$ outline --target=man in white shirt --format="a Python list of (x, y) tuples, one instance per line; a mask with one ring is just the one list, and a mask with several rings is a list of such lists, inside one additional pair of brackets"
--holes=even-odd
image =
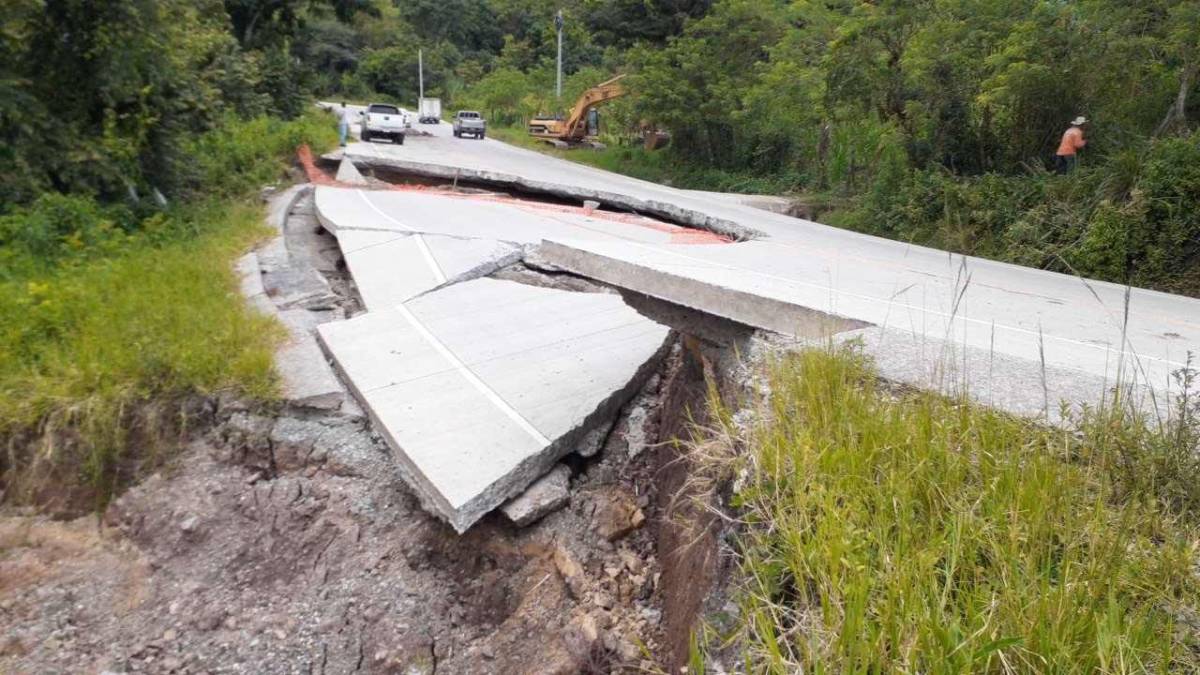
[(340, 147), (345, 147), (350, 125), (351, 113), (346, 107), (345, 101), (340, 103), (340, 107), (336, 112), (338, 119), (338, 128), (340, 143)]

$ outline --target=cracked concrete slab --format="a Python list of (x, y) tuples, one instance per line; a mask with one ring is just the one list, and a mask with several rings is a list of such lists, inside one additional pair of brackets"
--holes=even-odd
[[(1143, 317), (1171, 306), (1200, 305), (1200, 301), (1144, 291), (1132, 314), (1139, 326), (1125, 331), (1118, 320), (1120, 304), (1111, 304), (1112, 285), (1046, 274), (1054, 281), (1018, 294), (1012, 284), (1000, 287), (987, 282), (1003, 264), (974, 260), (969, 268), (963, 259), (948, 256), (944, 264), (957, 266), (961, 273), (941, 284), (925, 278), (921, 293), (914, 292), (915, 284), (901, 286), (887, 276), (873, 276), (879, 269), (854, 266), (835, 271), (816, 267), (812, 258), (781, 255), (780, 247), (761, 240), (724, 247), (691, 247), (687, 251), (653, 246), (623, 246), (579, 240), (547, 242), (538, 254), (557, 267), (640, 293), (750, 325), (808, 339), (872, 325), (918, 335), (920, 343), (946, 342), (1026, 364), (1019, 370), (1031, 376), (1045, 369), (1076, 373), (1061, 389), (1064, 393), (1087, 393), (1082, 401), (1096, 404), (1120, 377), (1126, 385), (1132, 377), (1166, 394), (1173, 389), (1171, 372), (1181, 367), (1183, 353), (1170, 351), (1157, 334), (1163, 325), (1181, 325), (1177, 316), (1165, 317), (1157, 331)], [(998, 397), (981, 381), (969, 383), (975, 398), (996, 400), (999, 408), (1020, 414), (1045, 408), (1040, 377)], [(881, 368), (904, 370), (908, 352), (881, 353)]]
[(426, 236), (425, 239), (434, 257), (450, 283), (455, 283), (487, 275), (499, 268), (513, 263), (521, 258), (522, 249), (506, 242), (483, 239), (468, 239), (445, 236)]
[(367, 309), (371, 311), (386, 309), (443, 285), (484, 276), (519, 259), (522, 249), (507, 243), (480, 239), (464, 239), (440, 236), (343, 230), (338, 234), (345, 261)]
[(345, 398), (345, 391), (326, 360), (313, 332), (316, 324), (313, 313), (302, 309), (290, 309), (278, 312), (278, 317), (288, 331), (288, 339), (275, 355), (275, 366), (280, 376), (284, 398), (295, 405), (326, 410), (335, 410), (340, 408)]
[(271, 240), (257, 251), (258, 260), (262, 275), (262, 284), (266, 293), (279, 308), (286, 309), (297, 307), (304, 307), (316, 309), (331, 307), (337, 298), (326, 279), (317, 269), (294, 258), (288, 250), (285, 238), (281, 235)]
[(403, 190), (363, 190), (340, 187), (322, 186), (315, 190), (314, 204), (322, 225), (333, 234), (348, 230), (385, 231), (401, 233), (437, 234), (455, 237), (503, 241), (521, 245), (534, 245), (544, 239), (562, 237), (574, 239), (652, 243), (696, 243), (696, 236), (707, 236), (713, 244), (722, 242), (718, 237), (680, 226), (629, 213), (599, 212), (588, 213), (583, 209), (490, 195), (469, 195)]
[(819, 300), (810, 304), (795, 297), (794, 292), (802, 289), (783, 280), (757, 276), (721, 263), (650, 248), (629, 249), (613, 246), (590, 246), (580, 242), (548, 242), (539, 247), (538, 254), (543, 260), (558, 268), (678, 305), (754, 327), (792, 336), (818, 338), (861, 327), (867, 324), (838, 314), (834, 308), (813, 309), (824, 304)]
[(361, 173), (351, 160), (343, 158), (339, 163), (339, 167), (335, 177), (338, 182), (349, 185), (368, 186), (369, 182)]
[(376, 426), (395, 451), (403, 474), (428, 508), (462, 532), (488, 512), (516, 495), (573, 449), (586, 433), (612, 416), (631, 397), (658, 362), (670, 331), (633, 311), (617, 295), (575, 293), (492, 279), (477, 279), (442, 288), (387, 310), (372, 311), (350, 320), (318, 326), (319, 337)]
[(266, 223), (278, 233), (282, 233), (290, 213), (298, 201), (312, 192), (312, 186), (308, 184), (298, 184), (290, 187), (272, 196), (268, 201), (268, 211)]
[(276, 318), (287, 331), (287, 338), (274, 355), (274, 365), (280, 377), (283, 397), (294, 405), (329, 410), (340, 409), (346, 399), (346, 393), (317, 343), (314, 330), (317, 324), (333, 317), (333, 312), (313, 308), (332, 304), (335, 297), (328, 283), (306, 258), (293, 256), (289, 251), (285, 235), (289, 215), (296, 203), (308, 195), (303, 185), (276, 195), (269, 203), (268, 222), (280, 234), (259, 249), (243, 256), (234, 264), (241, 293), (248, 303), (261, 313)]
[(257, 297), (267, 294), (262, 282), (262, 277), (258, 255), (254, 250), (239, 258), (235, 265), (235, 272), (238, 276), (240, 292), (248, 300), (254, 301)]
[(320, 319), (318, 314), (304, 309), (278, 309), (262, 288), (257, 254), (252, 252), (237, 261), (237, 271), (241, 280), (241, 291), (248, 303), (260, 312), (278, 319), (287, 331), (287, 339), (274, 355), (275, 367), (281, 378), (282, 393), (285, 399), (298, 406), (329, 410), (338, 409), (345, 399), (345, 391), (336, 377), (317, 343), (313, 332)]
[[(701, 210), (682, 205), (679, 201), (644, 197), (627, 190), (613, 190), (598, 188), (595, 182), (581, 183), (562, 181), (560, 176), (544, 176), (543, 172), (525, 172), (515, 173), (482, 163), (468, 161), (460, 165), (449, 164), (454, 158), (445, 156), (438, 161), (418, 160), (388, 155), (373, 148), (366, 149), (362, 143), (347, 147), (345, 156), (352, 157), (363, 166), (393, 170), (429, 178), (476, 181), (501, 188), (539, 193), (561, 198), (588, 200), (635, 212), (648, 214), (668, 221), (687, 223), (691, 226), (740, 240), (758, 238), (764, 234), (751, 226)], [(626, 178), (646, 186), (653, 184)]]

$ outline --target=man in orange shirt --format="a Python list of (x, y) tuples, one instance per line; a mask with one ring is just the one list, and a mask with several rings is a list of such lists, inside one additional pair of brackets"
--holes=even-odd
[(1087, 119), (1083, 116), (1078, 116), (1071, 122), (1071, 126), (1063, 135), (1055, 157), (1055, 171), (1060, 174), (1067, 173), (1075, 168), (1077, 160), (1076, 153), (1086, 145), (1083, 128), (1087, 123)]

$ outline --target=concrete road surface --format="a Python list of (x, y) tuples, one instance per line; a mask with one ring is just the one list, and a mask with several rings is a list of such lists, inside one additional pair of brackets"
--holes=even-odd
[[(723, 196), (668, 188), (517, 148), (492, 139), (455, 139), (446, 123), (421, 126), (405, 145), (351, 142), (343, 157), (357, 165), (500, 186), (511, 191), (542, 193), (579, 204), (589, 200), (659, 218), (491, 195), (467, 195), (417, 189), (391, 190), (346, 185), (317, 187), (314, 202), (319, 219), (338, 239), (370, 313), (324, 333), (326, 347), (397, 451), (420, 494), (460, 530), (538, 477), (603, 408), (616, 404), (645, 370), (660, 337), (619, 302), (605, 305), (643, 339), (633, 351), (621, 346), (620, 332), (587, 320), (597, 299), (573, 292), (557, 297), (564, 310), (513, 285), (469, 282), (527, 254), (581, 276), (806, 342), (857, 340), (889, 379), (952, 393), (964, 393), (1007, 412), (1059, 420), (1063, 403), (1099, 404), (1118, 382), (1130, 387), (1146, 410), (1163, 414), (1190, 352), (1200, 352), (1200, 300), (1014, 266), (872, 237), (766, 211)], [(562, 427), (495, 447), (489, 431), (455, 413), (456, 391), (476, 391), (518, 426), (536, 427), (512, 381), (551, 392), (544, 404)], [(501, 356), (494, 369), (473, 366), (479, 340), (523, 333), (532, 325), (549, 346), (564, 340), (594, 339), (595, 362), (581, 354), (541, 375), (523, 348)], [(406, 382), (412, 369), (430, 361), (427, 355), (404, 346), (423, 330), (403, 318), (418, 310), (463, 317), (426, 335), (429, 344), (456, 344), (440, 352), (457, 370), (438, 367), (439, 389), (375, 387), (370, 381)], [(520, 314), (501, 313), (503, 326), (468, 308), (475, 300), (476, 288), (497, 296), (492, 302), (522, 307)], [(615, 374), (579, 402), (552, 393), (610, 370)], [(462, 426), (482, 433), (477, 446), (439, 431)], [(548, 313), (577, 318), (560, 322), (540, 320)], [(481, 467), (468, 478), (455, 472), (468, 465)], [(422, 400), (445, 402), (426, 411)]]
[[(590, 194), (628, 197), (641, 203), (697, 212), (752, 233), (754, 240), (729, 246), (668, 247), (652, 244), (627, 245), (562, 237), (560, 243), (577, 250), (575, 258), (596, 274), (606, 261), (612, 264), (610, 283), (635, 268), (666, 282), (687, 279), (698, 283), (673, 295), (653, 290), (652, 279), (633, 289), (719, 313), (720, 306), (705, 306), (701, 285), (772, 298), (820, 312), (900, 332), (927, 344), (982, 350), (994, 358), (1011, 358), (1037, 367), (1083, 373), (1110, 384), (1119, 374), (1158, 389), (1169, 389), (1172, 373), (1185, 365), (1188, 352), (1200, 352), (1200, 300), (1140, 289), (1128, 290), (1118, 285), (964, 256), (850, 232), (749, 207), (727, 200), (641, 181), (507, 145), (495, 140), (454, 139), (447, 124), (429, 128), (433, 135), (400, 147), (381, 143), (351, 144), (346, 154), (357, 161), (419, 169), (426, 172), (509, 181), (533, 187), (559, 186)], [(458, 216), (464, 204), (447, 199), (439, 215), (416, 227), (431, 227)], [(402, 208), (389, 193), (367, 193), (367, 200), (385, 211)], [(1028, 384), (1044, 399), (1040, 378)]]

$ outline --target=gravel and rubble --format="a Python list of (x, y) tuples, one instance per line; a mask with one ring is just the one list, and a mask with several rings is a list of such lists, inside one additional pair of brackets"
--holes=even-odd
[[(644, 525), (653, 514), (651, 461), (628, 461), (627, 439), (611, 433), (597, 459), (579, 461), (571, 472), (569, 505), (521, 529), (494, 513), (462, 537), (424, 511), (394, 474), (394, 463), (361, 419), (306, 410), (273, 415), (228, 404), (218, 411), (219, 425), (187, 447), (175, 461), (123, 495), (102, 514), (64, 522), (15, 511), (0, 517), (0, 672), (290, 673), (294, 672), (463, 673), (565, 673), (637, 671), (661, 643), (656, 587), (660, 576), (651, 530)], [(653, 396), (642, 395), (623, 414), (652, 405)]]

